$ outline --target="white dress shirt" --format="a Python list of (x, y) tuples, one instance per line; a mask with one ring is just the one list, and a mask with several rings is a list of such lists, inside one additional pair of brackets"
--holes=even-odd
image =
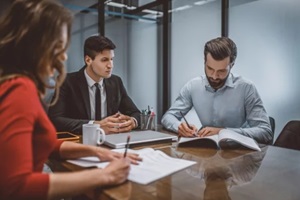
[[(96, 87), (94, 84), (96, 83), (87, 73), (85, 68), (84, 72), (87, 82), (89, 90), (89, 96), (91, 112), (91, 115), (92, 123), (95, 119), (95, 93)], [(107, 117), (107, 107), (106, 92), (104, 88), (103, 78), (101, 81), (97, 83), (100, 85), (101, 99), (101, 115), (102, 119), (106, 117)]]

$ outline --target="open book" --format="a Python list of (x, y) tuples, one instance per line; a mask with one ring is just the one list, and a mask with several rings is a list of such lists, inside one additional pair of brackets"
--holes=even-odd
[(213, 141), (218, 148), (226, 147), (232, 145), (236, 145), (238, 144), (253, 150), (261, 151), (260, 147), (258, 145), (255, 140), (249, 137), (245, 136), (244, 136), (233, 131), (228, 129), (222, 129), (219, 133), (218, 135), (215, 135), (203, 137), (194, 137), (190, 138), (186, 137), (181, 137), (178, 143), (179, 145), (185, 143), (193, 141), (199, 140), (199, 143), (207, 141)]
[[(173, 158), (161, 151), (150, 148), (146, 148), (139, 150), (134, 150), (128, 149), (128, 152), (140, 154), (138, 155), (143, 158), (143, 161), (139, 162), (139, 165), (131, 165), (131, 169), (129, 173), (128, 180), (141, 184), (148, 184), (159, 179), (169, 175), (192, 165), (196, 164), (196, 162), (177, 158)], [(84, 157), (79, 159), (73, 160), (67, 160), (67, 162), (84, 167), (92, 167), (105, 168), (110, 162), (102, 162), (96, 157)], [(116, 149), (112, 151), (123, 153), (125, 149)]]

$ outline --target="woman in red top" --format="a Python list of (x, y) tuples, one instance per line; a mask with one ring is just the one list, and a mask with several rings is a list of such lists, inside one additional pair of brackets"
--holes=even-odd
[[(41, 104), (41, 99), (45, 93), (47, 86), (46, 80), (57, 71), (59, 75), (56, 82), (56, 87), (60, 86), (64, 79), (65, 73), (63, 63), (66, 59), (66, 49), (69, 42), (72, 19), (70, 12), (56, 2), (48, 0), (16, 0), (0, 21), (0, 150), (0, 199), (54, 199), (78, 195), (98, 187), (123, 183), (126, 180), (129, 172), (130, 161), (135, 164), (139, 159), (138, 155), (129, 154), (129, 158), (124, 159), (122, 155), (99, 147), (95, 147), (69, 142), (61, 142), (56, 139), (56, 131), (47, 116)], [(41, 173), (43, 165), (50, 155), (65, 159), (72, 159), (87, 156), (96, 156), (103, 160), (112, 161), (105, 169), (93, 169), (77, 172), (45, 174)]]

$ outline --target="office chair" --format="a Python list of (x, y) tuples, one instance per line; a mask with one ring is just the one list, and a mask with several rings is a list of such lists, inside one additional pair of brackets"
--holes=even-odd
[(285, 126), (279, 135), (274, 144), (274, 146), (275, 146), (292, 149), (296, 150), (300, 150), (300, 121), (292, 120), (294, 121), (289, 121)]
[(274, 118), (269, 116), (270, 126), (271, 124), (271, 129), (274, 135), (275, 129), (275, 119)]
[(272, 145), (274, 140), (275, 128), (275, 119), (274, 118), (269, 116), (270, 126), (271, 124), (272, 136), (272, 141), (271, 139), (270, 145)]

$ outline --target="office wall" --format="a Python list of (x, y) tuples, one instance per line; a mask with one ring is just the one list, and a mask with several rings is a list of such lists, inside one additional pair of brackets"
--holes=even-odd
[[(83, 55), (83, 48), (85, 39), (92, 35), (98, 34), (98, 18), (97, 14), (93, 13), (83, 14), (84, 13), (79, 13), (75, 15), (72, 29), (72, 33), (71, 42), (68, 52), (69, 57), (67, 62), (67, 66), (68, 72), (78, 71), (84, 64)], [(127, 22), (123, 20), (119, 19), (115, 20), (108, 17), (106, 19), (106, 27), (105, 35), (109, 38), (115, 43), (116, 47), (115, 51), (114, 66), (113, 73), (117, 75), (121, 76), (124, 82), (125, 86), (127, 85), (127, 28)]]
[[(173, 8), (178, 8), (179, 4), (183, 4), (180, 6), (188, 5), (194, 5), (190, 9), (174, 12), (173, 11), (171, 29), (171, 103), (173, 103), (179, 93), (180, 90), (186, 82), (193, 78), (204, 74), (204, 63), (203, 48), (206, 41), (221, 35), (221, 0), (217, 0), (200, 6), (197, 6), (192, 4), (193, 1), (178, 1), (173, 2)], [(193, 110), (186, 116), (188, 120), (195, 125), (200, 126), (200, 123), (197, 116)]]
[[(296, 0), (242, 0), (230, 0), (229, 25), (229, 36), (237, 43), (238, 49), (238, 56), (232, 72), (239, 74), (253, 81), (256, 85), (269, 115), (274, 117), (276, 121), (275, 138), (276, 138), (287, 121), (294, 119), (300, 119), (300, 106), (299, 101), (300, 95), (299, 82), (300, 67), (297, 61), (299, 56), (300, 40), (300, 28), (299, 24), (300, 10), (300, 1)], [(203, 74), (203, 47), (206, 41), (210, 39), (221, 35), (221, 8), (220, 1), (216, 1), (204, 5), (173, 13), (172, 30), (171, 75), (171, 99), (174, 101), (181, 87), (191, 78)], [(197, 124), (198, 120), (193, 111), (187, 116)]]
[[(297, 60), (299, 56), (300, 38), (300, 29), (298, 21), (300, 13), (300, 1), (296, 0), (231, 0), (229, 16), (229, 35), (238, 45), (238, 56), (233, 71), (253, 81), (261, 95), (268, 113), (275, 118), (276, 122), (275, 138), (279, 134), (286, 122), (292, 119), (300, 119), (300, 105), (298, 101), (300, 95), (298, 75), (300, 71)], [(158, 78), (161, 65), (159, 61), (160, 48), (156, 45), (161, 45), (160, 28), (157, 24), (125, 19), (106, 19), (106, 34), (117, 44), (114, 73), (121, 76), (128, 91), (139, 108), (143, 109), (148, 105), (158, 108), (157, 99), (161, 98), (156, 91), (159, 86)], [(171, 57), (171, 101), (173, 102), (184, 84), (193, 77), (204, 74), (203, 46), (207, 40), (221, 35), (221, 0), (216, 0), (200, 6), (194, 6), (189, 9), (173, 12), (171, 27), (171, 47), (170, 51)], [(83, 65), (82, 50), (83, 42), (86, 37), (97, 32), (97, 15), (87, 14), (81, 14), (75, 18), (71, 46), (69, 50), (68, 71), (76, 71)], [(179, 3), (192, 5), (194, 1), (188, 1), (174, 0), (172, 8), (177, 8)], [(192, 111), (190, 118), (196, 125), (200, 122)]]
[[(105, 28), (105, 36), (109, 38), (115, 43), (116, 47), (115, 51), (114, 66), (113, 73), (121, 77), (126, 88), (127, 90), (128, 88), (128, 66), (129, 68), (128, 61), (128, 39), (127, 41), (128, 35), (127, 20), (120, 19), (112, 20), (107, 19), (106, 21)], [(130, 90), (128, 93), (131, 94)]]
[(157, 32), (158, 28), (156, 23), (151, 22), (139, 21), (130, 21), (129, 24), (128, 45), (127, 49), (128, 53), (128, 66), (127, 70), (128, 76), (128, 89), (137, 106), (141, 109), (146, 109), (148, 105), (154, 108), (155, 112), (157, 112), (158, 105), (157, 100), (158, 75), (157, 74), (158, 68), (163, 66), (158, 64), (157, 47)]
[(229, 36), (237, 43), (238, 49), (238, 53), (236, 65), (233, 71), (250, 79), (255, 83), (269, 115), (274, 117), (276, 121), (275, 137), (277, 137), (283, 127), (289, 120), (296, 119), (300, 120), (300, 88), (299, 90), (300, 81), (299, 77), (300, 73), (300, 65), (298, 60), (300, 53), (300, 0), (260, 0), (238, 5), (230, 5), (229, 30)]
[[(117, 46), (114, 62), (115, 66), (114, 73), (120, 75), (129, 94), (140, 109), (145, 109), (149, 104), (159, 114), (158, 118), (159, 120), (162, 114), (159, 103), (161, 98), (158, 94), (159, 87), (159, 72), (163, 66), (159, 54), (161, 54), (161, 37), (162, 31), (160, 26), (150, 21), (138, 20), (130, 20), (122, 18), (114, 18), (106, 17), (105, 35), (112, 39)], [(173, 12), (171, 28), (171, 47), (170, 51), (171, 55), (171, 99), (174, 101), (181, 87), (191, 78), (203, 74), (203, 47), (206, 41), (221, 34), (221, 0), (217, 0), (201, 6), (194, 6), (190, 9)], [(84, 39), (89, 36), (98, 32), (97, 25), (97, 15), (91, 13), (86, 14), (76, 14), (73, 25), (73, 31), (71, 45), (68, 52), (69, 58), (67, 62), (68, 70), (70, 72), (80, 69), (83, 64), (82, 50)], [(193, 112), (186, 117), (193, 122), (199, 125), (199, 121)], [(175, 8), (185, 4), (185, 1), (174, 1), (172, 7)], [(141, 1), (140, 6), (149, 2)], [(194, 0), (187, 2), (193, 5)]]
[(70, 46), (68, 49), (68, 59), (66, 64), (68, 72), (72, 72), (77, 71), (84, 65), (83, 50), (84, 40), (91, 35), (99, 33), (98, 32), (98, 27), (97, 23), (98, 19), (98, 16), (91, 13), (86, 14), (84, 13), (78, 13), (74, 15), (74, 19), (72, 27), (72, 34), (71, 39)]
[[(157, 109), (157, 68), (159, 67), (157, 63), (157, 27), (156, 23), (142, 20), (133, 20), (121, 18), (106, 17), (105, 23), (105, 35), (113, 41), (117, 47), (115, 50), (114, 66), (113, 73), (121, 77), (128, 93), (136, 104), (139, 109), (146, 109), (148, 105), (154, 108), (155, 112)], [(75, 15), (72, 31), (72, 35), (70, 47), (68, 51), (68, 57), (67, 66), (68, 72), (78, 71), (84, 64), (83, 57), (83, 50), (84, 40), (91, 35), (98, 33), (98, 27), (97, 23), (98, 19), (96, 14), (91, 13), (85, 14), (79, 13)]]

